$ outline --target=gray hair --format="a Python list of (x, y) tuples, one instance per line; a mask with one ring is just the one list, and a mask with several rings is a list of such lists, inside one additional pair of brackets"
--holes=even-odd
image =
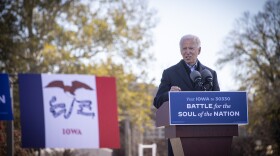
[(196, 41), (197, 47), (201, 47), (201, 43), (199, 38), (198, 37), (194, 35), (188, 34), (189, 35), (184, 35), (181, 39), (179, 45), (181, 50), (181, 46), (183, 42), (184, 41), (190, 39), (194, 41), (195, 43)]

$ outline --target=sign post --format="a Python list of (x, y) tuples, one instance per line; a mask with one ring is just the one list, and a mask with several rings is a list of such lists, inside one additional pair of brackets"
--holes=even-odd
[(6, 130), (7, 138), (6, 136), (7, 146), (7, 155), (9, 156), (13, 156), (14, 154), (14, 133), (13, 116), (13, 112), (12, 107), (13, 109), (12, 100), (12, 87), (10, 87), (9, 76), (10, 75), (1, 73), (0, 76), (0, 120), (5, 120), (7, 121)]
[(9, 78), (8, 74), (0, 74), (0, 120), (13, 120), (12, 107), (11, 96), (10, 91)]

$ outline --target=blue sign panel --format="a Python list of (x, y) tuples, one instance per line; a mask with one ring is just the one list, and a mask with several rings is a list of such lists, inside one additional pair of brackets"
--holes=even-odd
[(247, 93), (242, 91), (238, 92), (193, 92), (183, 91), (181, 92), (169, 92), (170, 123), (172, 125), (211, 125), (234, 124), (248, 124), (248, 118), (247, 97)]
[(13, 120), (12, 110), (11, 101), (10, 91), (9, 80), (8, 74), (1, 74), (0, 72), (0, 120)]

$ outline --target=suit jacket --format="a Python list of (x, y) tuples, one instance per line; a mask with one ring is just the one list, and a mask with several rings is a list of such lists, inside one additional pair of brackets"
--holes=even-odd
[[(164, 102), (169, 100), (168, 92), (170, 91), (171, 87), (172, 86), (176, 86), (180, 87), (182, 91), (193, 91), (195, 90), (194, 85), (190, 77), (191, 72), (189, 68), (184, 61), (185, 60), (181, 60), (180, 62), (164, 70), (162, 75), (161, 82), (159, 86), (158, 90), (153, 103), (156, 108), (159, 108)], [(213, 77), (213, 84), (212, 91), (220, 91), (219, 85), (218, 83), (217, 76), (216, 72), (208, 67), (205, 66), (198, 61), (197, 64), (196, 70), (198, 71), (202, 71), (203, 69), (207, 69), (212, 73)]]

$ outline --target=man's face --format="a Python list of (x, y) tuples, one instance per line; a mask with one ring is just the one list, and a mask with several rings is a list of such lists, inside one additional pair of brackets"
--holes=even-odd
[(181, 46), (180, 51), (181, 49), (181, 54), (185, 62), (190, 65), (194, 65), (196, 63), (197, 57), (200, 53), (201, 48), (199, 47), (198, 46), (192, 39), (186, 39), (182, 42)]

